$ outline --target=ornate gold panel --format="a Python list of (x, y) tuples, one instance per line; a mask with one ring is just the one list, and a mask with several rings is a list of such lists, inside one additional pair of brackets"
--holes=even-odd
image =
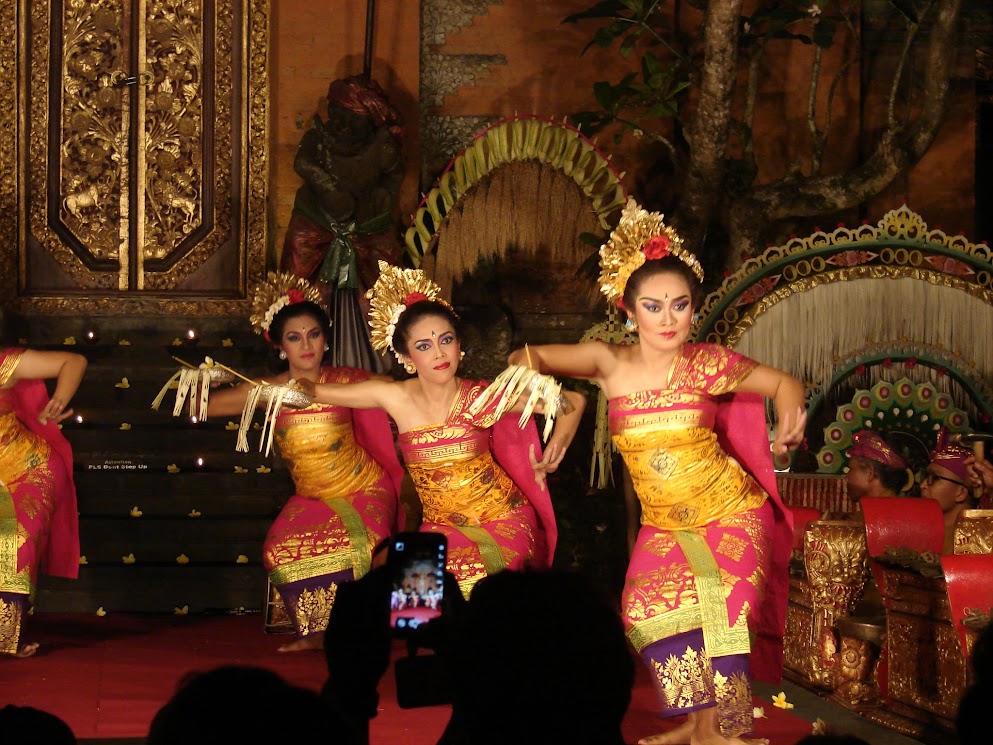
[(245, 311), (247, 291), (265, 271), (267, 232), (270, 0), (22, 0), (0, 7), (0, 116), (4, 131), (17, 134), (0, 142), (0, 165), (13, 183), (0, 182), (0, 237), (4, 238), (0, 266), (7, 280), (0, 299), (24, 310), (45, 313), (155, 312), (236, 314)]

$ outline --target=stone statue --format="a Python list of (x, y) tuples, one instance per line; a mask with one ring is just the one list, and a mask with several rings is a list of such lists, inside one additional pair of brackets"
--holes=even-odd
[(400, 246), (393, 211), (402, 176), (400, 116), (377, 83), (360, 75), (333, 81), (328, 89), (326, 121), (315, 115), (312, 127), (304, 134), (293, 166), (304, 182), (297, 193), (279, 268), (323, 284), (333, 309), (332, 364), (384, 371), (391, 362), (371, 352), (364, 309), (364, 292), (378, 277), (378, 260), (397, 263)]

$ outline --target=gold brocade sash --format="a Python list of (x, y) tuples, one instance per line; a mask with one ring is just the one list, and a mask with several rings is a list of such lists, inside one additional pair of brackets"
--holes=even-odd
[(721, 449), (714, 432), (705, 426), (671, 427), (672, 415), (686, 413), (681, 410), (641, 415), (641, 426), (614, 433), (613, 439), (629, 470), (635, 491), (642, 506), (642, 523), (663, 529), (674, 529), (701, 527), (716, 520), (761, 506), (766, 498), (765, 493), (741, 467)]
[(423, 506), (425, 520), (452, 526), (476, 526), (500, 518), (510, 510), (526, 503), (526, 498), (503, 469), (496, 463), (489, 449), (488, 432), (470, 426), (450, 425), (408, 431), (401, 436), (401, 446), (407, 468)]
[(287, 464), (298, 495), (308, 498), (326, 500), (343, 497), (369, 489), (383, 476), (382, 467), (356, 442), (349, 414), (339, 407), (279, 416), (274, 434), (281, 455)]

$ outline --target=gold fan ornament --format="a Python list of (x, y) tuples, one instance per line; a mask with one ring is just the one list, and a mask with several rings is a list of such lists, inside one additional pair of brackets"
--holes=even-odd
[(702, 266), (696, 257), (683, 246), (683, 241), (672, 227), (665, 224), (662, 213), (646, 211), (633, 198), (629, 197), (619, 222), (599, 251), (601, 273), (599, 279), (600, 290), (611, 304), (621, 304), (627, 282), (631, 275), (648, 260), (656, 260), (671, 255), (683, 262), (702, 283), (704, 275)]
[(253, 311), (250, 321), (255, 331), (268, 341), (273, 342), (269, 335), (269, 329), (276, 314), (284, 308), (297, 303), (307, 301), (313, 302), (326, 312), (320, 291), (305, 279), (288, 272), (279, 273), (269, 272), (265, 281), (256, 288), (252, 306)]
[(385, 355), (387, 349), (401, 361), (395, 348), (393, 338), (398, 321), (405, 310), (416, 302), (429, 301), (439, 303), (453, 312), (451, 305), (441, 297), (441, 288), (420, 269), (404, 269), (379, 260), (380, 276), (366, 295), (370, 301), (369, 324), (371, 329), (370, 340), (373, 348)]

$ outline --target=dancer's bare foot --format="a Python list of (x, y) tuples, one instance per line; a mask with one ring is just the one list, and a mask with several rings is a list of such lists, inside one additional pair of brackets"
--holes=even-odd
[(297, 639), (292, 642), (283, 645), (278, 648), (278, 652), (293, 652), (323, 649), (323, 644), (324, 632), (316, 632)]
[(739, 737), (725, 738), (718, 734), (709, 736), (695, 737), (691, 740), (692, 745), (769, 745), (769, 740), (764, 738), (752, 739), (741, 738)]
[(646, 737), (639, 740), (637, 745), (690, 745), (693, 728), (693, 723), (688, 720), (675, 728), (666, 732)]
[(690, 713), (685, 723), (670, 731), (638, 740), (638, 745), (769, 745), (769, 741), (765, 738), (749, 739), (739, 737), (725, 738), (720, 734), (715, 707)]
[(35, 642), (21, 644), (14, 656), (18, 658), (25, 658), (33, 656), (39, 648), (39, 643)]

